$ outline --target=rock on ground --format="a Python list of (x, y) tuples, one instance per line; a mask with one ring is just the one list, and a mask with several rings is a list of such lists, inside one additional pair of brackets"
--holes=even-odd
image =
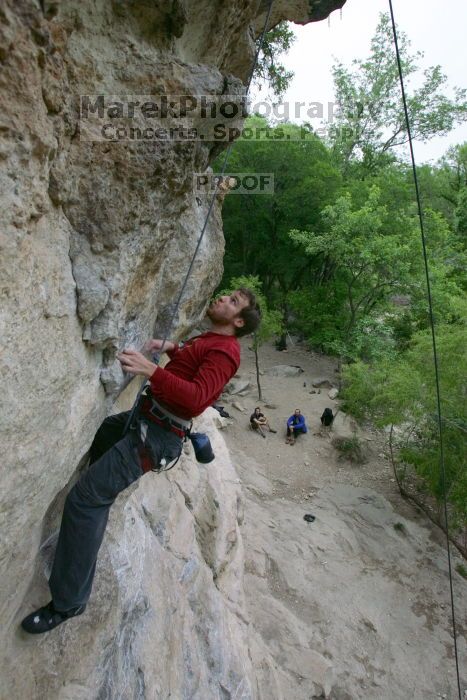
[(303, 369), (299, 366), (283, 365), (276, 365), (264, 370), (264, 374), (269, 376), (282, 377), (292, 377), (297, 376), (303, 373)]
[(239, 378), (240, 379), (232, 379), (226, 386), (224, 390), (227, 393), (231, 395), (239, 394), (249, 388), (251, 382), (247, 379), (243, 379)]
[(312, 386), (316, 388), (327, 388), (331, 389), (333, 388), (333, 384), (329, 379), (325, 377), (315, 379), (312, 383)]

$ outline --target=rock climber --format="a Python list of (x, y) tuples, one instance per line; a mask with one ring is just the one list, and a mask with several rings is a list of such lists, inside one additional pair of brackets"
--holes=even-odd
[(117, 356), (125, 373), (147, 377), (150, 386), (143, 395), (130, 430), (125, 433), (129, 412), (119, 413), (104, 420), (96, 435), (90, 450), (90, 466), (68, 494), (65, 503), (57, 546), (49, 583), (52, 600), (25, 618), (21, 624), (26, 632), (36, 634), (47, 632), (69, 619), (82, 614), (90, 597), (98, 553), (102, 542), (111, 506), (118, 494), (146, 473), (161, 470), (178, 458), (192, 418), (200, 414), (217, 399), (225, 385), (237, 371), (240, 363), (240, 346), (237, 338), (256, 331), (262, 315), (254, 294), (246, 288), (241, 288), (228, 295), (222, 296), (210, 305), (207, 312), (212, 328), (182, 345), (155, 339), (148, 342), (144, 349), (148, 353), (164, 350), (171, 359), (163, 369), (136, 350), (124, 350)]
[(295, 441), (295, 436), (302, 433), (307, 433), (307, 428), (305, 418), (301, 413), (300, 409), (295, 409), (294, 413), (289, 418), (287, 422), (287, 431), (286, 444), (294, 445)]

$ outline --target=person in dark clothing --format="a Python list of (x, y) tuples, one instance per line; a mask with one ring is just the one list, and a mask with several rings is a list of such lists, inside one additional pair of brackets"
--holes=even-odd
[(67, 620), (83, 613), (91, 593), (97, 558), (105, 531), (110, 508), (118, 494), (146, 473), (164, 469), (180, 456), (183, 440), (193, 418), (201, 413), (218, 398), (224, 386), (236, 372), (240, 363), (240, 348), (237, 338), (255, 330), (260, 323), (260, 309), (252, 292), (242, 288), (213, 302), (207, 311), (213, 330), (192, 339), (182, 346), (174, 343), (154, 339), (145, 346), (146, 352), (166, 351), (171, 360), (163, 369), (135, 350), (124, 350), (117, 356), (125, 372), (149, 379), (149, 389), (143, 397), (131, 429), (123, 432), (130, 412), (121, 413), (107, 418), (98, 430), (90, 450), (90, 467), (71, 490), (66, 499), (55, 556), (49, 583), (52, 599), (48, 604), (26, 617), (21, 624), (26, 632), (35, 634), (47, 632)]
[(330, 427), (332, 424), (335, 416), (334, 416), (331, 408), (325, 408), (322, 415), (321, 416), (321, 424), (326, 427)]
[(250, 415), (250, 424), (254, 430), (256, 430), (261, 434), (263, 438), (266, 438), (264, 428), (267, 428), (269, 432), (277, 433), (277, 431), (271, 428), (269, 424), (268, 420), (261, 411), (259, 407), (256, 407), (254, 412)]
[(300, 409), (296, 409), (293, 415), (290, 416), (287, 422), (287, 431), (286, 444), (294, 445), (295, 441), (295, 436), (301, 433), (307, 433), (307, 428), (304, 416), (301, 413)]

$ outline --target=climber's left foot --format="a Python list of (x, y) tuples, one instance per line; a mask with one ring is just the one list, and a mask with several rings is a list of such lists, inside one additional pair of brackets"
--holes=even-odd
[(52, 600), (48, 605), (40, 608), (23, 619), (21, 626), (25, 631), (31, 634), (40, 634), (50, 631), (60, 624), (71, 618), (82, 614), (86, 608), (85, 604), (66, 611), (58, 611), (54, 608)]

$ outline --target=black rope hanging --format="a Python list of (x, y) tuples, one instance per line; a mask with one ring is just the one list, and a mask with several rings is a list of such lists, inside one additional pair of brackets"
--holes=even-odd
[(426, 281), (433, 354), (436, 392), (440, 461), (444, 506), (444, 513), (446, 529), (447, 548), (451, 609), (455, 658), (457, 681), (459, 700), (462, 700), (459, 669), (454, 599), (448, 515), (446, 489), (446, 473), (444, 453), (440, 387), (438, 358), (432, 297), (423, 213), (415, 158), (404, 81), (392, 0), (389, 0), (389, 4), (396, 56), (406, 125), (411, 158), (413, 176), (418, 210)]

